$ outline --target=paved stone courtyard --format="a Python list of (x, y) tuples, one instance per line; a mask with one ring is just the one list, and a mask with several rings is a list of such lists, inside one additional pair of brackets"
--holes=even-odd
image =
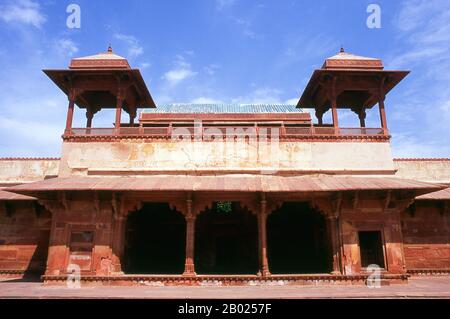
[(213, 299), (217, 298), (244, 299), (249, 298), (254, 299), (265, 298), (278, 299), (315, 298), (443, 298), (450, 299), (450, 276), (443, 276), (439, 277), (422, 277), (410, 278), (409, 283), (405, 284), (385, 286), (377, 289), (370, 289), (364, 286), (239, 286), (217, 287), (192, 287), (188, 286), (166, 287), (94, 287), (90, 286), (77, 289), (71, 289), (59, 286), (44, 286), (40, 283), (32, 282), (8, 281), (0, 282), (0, 298), (133, 298), (166, 299)]

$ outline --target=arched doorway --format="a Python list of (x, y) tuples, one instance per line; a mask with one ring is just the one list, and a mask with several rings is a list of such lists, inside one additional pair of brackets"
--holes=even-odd
[(128, 216), (127, 223), (124, 257), (124, 269), (125, 273), (134, 274), (182, 274), (184, 270), (185, 256), (185, 247), (186, 225), (184, 216), (180, 213), (171, 209), (167, 203), (146, 203), (140, 210), (133, 212)]
[(195, 258), (196, 272), (199, 274), (256, 274), (258, 271), (258, 244), (257, 221), (256, 216), (240, 206), (238, 202), (228, 202), (224, 203), (216, 203), (197, 217), (195, 235)]
[(307, 203), (301, 202), (285, 202), (281, 208), (275, 211), (268, 217), (267, 224), (267, 233), (268, 255), (269, 268), (272, 274), (297, 274), (326, 273), (330, 272), (328, 258), (328, 250), (325, 219), (321, 214), (310, 207)]

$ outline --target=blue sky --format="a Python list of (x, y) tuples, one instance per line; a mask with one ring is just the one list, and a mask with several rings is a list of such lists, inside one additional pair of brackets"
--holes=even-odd
[[(110, 42), (116, 54), (128, 57), (131, 65), (140, 69), (157, 104), (176, 102), (265, 103), (296, 103), (313, 70), (321, 66), (325, 58), (337, 53), (342, 44), (348, 52), (366, 56), (382, 58), (387, 69), (405, 69), (413, 72), (388, 95), (386, 102), (388, 124), (392, 134), (393, 155), (397, 157), (450, 157), (450, 0), (407, 0), (403, 1), (327, 0), (302, 1), (286, 0), (217, 0), (165, 1), (19, 0), (0, 0), (0, 156), (59, 156), (68, 100), (40, 70), (46, 68), (65, 68), (72, 57), (90, 55), (105, 51)], [(367, 15), (366, 8), (371, 2), (381, 6), (381, 29), (369, 29), (366, 24)], [(68, 29), (66, 7), (73, 2), (81, 7), (81, 29)], [(113, 115), (103, 110), (94, 120), (94, 126), (111, 126)], [(357, 117), (350, 112), (340, 112), (341, 125), (357, 125)], [(368, 113), (368, 126), (379, 127), (378, 112), (374, 109)], [(85, 125), (85, 114), (77, 108), (74, 126)]]

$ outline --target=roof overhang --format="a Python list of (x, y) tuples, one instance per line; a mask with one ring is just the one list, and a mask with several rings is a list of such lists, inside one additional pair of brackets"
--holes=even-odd
[(156, 191), (167, 192), (250, 192), (285, 193), (296, 193), (358, 191), (411, 191), (417, 196), (442, 189), (442, 185), (397, 178), (338, 176), (325, 175), (309, 176), (278, 176), (256, 175), (239, 175), (202, 176), (178, 175), (160, 175), (133, 177), (82, 177), (56, 178), (12, 187), (7, 190), (26, 195), (39, 196), (49, 192), (72, 191), (99, 191), (122, 192), (152, 192)]
[(445, 189), (434, 192), (429, 193), (416, 197), (416, 200), (421, 201), (450, 201), (450, 187)]
[[(114, 96), (107, 93), (116, 88), (119, 78), (129, 83), (126, 94), (129, 99), (131, 95), (139, 108), (155, 108), (156, 105), (152, 98), (139, 69), (103, 69), (47, 69), (42, 71), (68, 96), (71, 87), (80, 89), (84, 91), (75, 102), (80, 108), (95, 107), (99, 105), (103, 108), (115, 108), (116, 104)], [(91, 92), (100, 92), (94, 96)]]
[(14, 193), (8, 191), (0, 190), (0, 201), (33, 201), (38, 200), (35, 198), (30, 196)]
[[(384, 77), (386, 80), (383, 89), (385, 95), (389, 92), (404, 78), (409, 74), (409, 71), (364, 70), (358, 69), (316, 69), (313, 73), (296, 107), (307, 108), (314, 108), (318, 105), (315, 101), (315, 97), (321, 94), (326, 96), (326, 93), (320, 92), (326, 89), (322, 84), (326, 78), (335, 77), (339, 78), (337, 85), (345, 90), (353, 93), (347, 98), (344, 96), (338, 97), (337, 108), (348, 108), (353, 104), (359, 104), (371, 109), (378, 101), (376, 94), (372, 94), (372, 91), (378, 92), (380, 80)], [(369, 92), (367, 96), (361, 93), (361, 95), (355, 94), (355, 92)], [(330, 104), (330, 101), (325, 101), (326, 104)]]

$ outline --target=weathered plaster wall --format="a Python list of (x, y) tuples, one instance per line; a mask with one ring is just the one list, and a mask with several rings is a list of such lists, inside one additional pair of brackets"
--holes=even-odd
[(404, 243), (404, 247), (407, 269), (450, 269), (450, 220), (448, 212), (444, 212), (441, 203), (434, 201), (432, 202), (420, 202), (402, 213), (402, 228)]
[(36, 159), (10, 160), (0, 159), (0, 184), (17, 184), (30, 182), (43, 180), (47, 176), (54, 176), (58, 175), (59, 165), (59, 159)]
[(232, 143), (216, 142), (192, 142), (158, 141), (147, 142), (134, 140), (132, 141), (80, 143), (76, 142), (63, 144), (60, 168), (60, 176), (96, 174), (111, 171), (151, 171), (166, 170), (170, 171), (203, 170), (265, 170), (274, 171), (283, 170), (352, 172), (356, 171), (385, 172), (394, 170), (389, 143), (349, 142), (287, 142), (281, 141), (270, 146), (259, 145), (241, 141)]
[(450, 183), (450, 160), (398, 160), (394, 161), (395, 166), (398, 170), (395, 176), (401, 178), (413, 179), (427, 182), (431, 182)]
[(44, 210), (39, 212), (37, 216), (35, 209), (30, 206), (34, 203), (9, 202), (7, 210), (4, 203), (0, 203), (0, 273), (5, 270), (26, 271), (31, 271), (41, 272), (45, 269), (45, 265), (48, 248), (48, 244), (51, 222), (51, 217), (50, 213)]

